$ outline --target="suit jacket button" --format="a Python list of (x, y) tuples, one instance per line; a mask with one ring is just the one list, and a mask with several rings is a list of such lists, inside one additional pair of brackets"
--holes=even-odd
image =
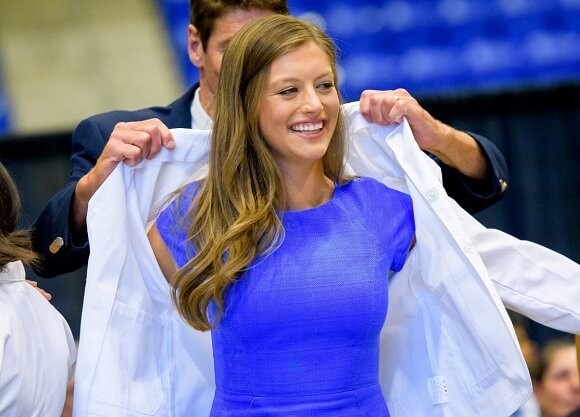
[(64, 239), (63, 241), (62, 237), (58, 237), (53, 240), (49, 247), (49, 251), (53, 254), (56, 254), (61, 248), (64, 244)]
[(508, 184), (505, 180), (501, 179), (499, 181), (501, 189), (501, 193), (503, 193), (507, 190)]

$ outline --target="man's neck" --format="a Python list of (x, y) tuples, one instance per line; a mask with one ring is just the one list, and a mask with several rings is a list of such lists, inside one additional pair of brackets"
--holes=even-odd
[(201, 83), (199, 89), (198, 87), (200, 102), (202, 107), (209, 117), (213, 119), (214, 115), (215, 107), (215, 95), (211, 93), (208, 89), (202, 87)]

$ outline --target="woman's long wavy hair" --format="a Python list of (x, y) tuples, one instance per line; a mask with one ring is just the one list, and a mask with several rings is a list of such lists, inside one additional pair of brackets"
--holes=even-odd
[[(196, 254), (172, 279), (172, 295), (179, 312), (188, 323), (198, 330), (210, 330), (216, 325), (224, 309), (224, 296), (229, 285), (234, 282), (256, 257), (266, 255), (275, 249), (283, 237), (283, 227), (277, 212), (285, 208), (285, 191), (281, 173), (260, 131), (258, 117), (260, 101), (268, 69), (275, 59), (309, 42), (316, 43), (327, 57), (333, 71), (336, 85), (335, 48), (329, 37), (313, 24), (289, 16), (275, 15), (259, 19), (243, 28), (232, 40), (223, 56), (216, 100), (216, 110), (212, 135), (208, 177), (189, 208), (187, 216), (192, 219), (187, 232), (188, 241), (194, 244)], [(339, 113), (336, 129), (323, 160), (323, 168), (326, 175), (337, 183), (344, 183), (342, 171), (345, 141), (343, 116)], [(207, 308), (213, 299), (217, 308), (215, 317), (210, 320)]]
[(0, 163), (0, 272), (6, 264), (19, 260), (25, 263), (34, 264), (37, 262), (37, 254), (33, 252), (29, 232), (17, 229), (17, 225), (20, 213), (21, 207), (19, 194), (16, 186), (10, 175), (2, 163)]

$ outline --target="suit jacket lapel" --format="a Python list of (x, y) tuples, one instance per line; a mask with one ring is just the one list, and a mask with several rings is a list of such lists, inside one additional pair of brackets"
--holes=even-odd
[(197, 83), (189, 89), (185, 94), (170, 104), (169, 105), (170, 113), (167, 118), (166, 123), (169, 128), (191, 128), (192, 123), (191, 106), (195, 92), (200, 85)]

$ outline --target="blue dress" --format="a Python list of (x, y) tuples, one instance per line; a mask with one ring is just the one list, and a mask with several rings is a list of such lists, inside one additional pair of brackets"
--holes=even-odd
[[(210, 417), (388, 417), (389, 413), (379, 385), (379, 336), (386, 317), (388, 296), (388, 270), (398, 271), (404, 264), (414, 233), (414, 225), (411, 199), (405, 194), (395, 191), (372, 179), (361, 178), (336, 186), (332, 199), (320, 206), (301, 211), (287, 211), (280, 214), (286, 235), (279, 247), (268, 256), (255, 260), (227, 291), (223, 315), (212, 335), (216, 389)], [(160, 215), (157, 224), (160, 234), (180, 267), (194, 254), (191, 245), (186, 244), (182, 218), (198, 187), (193, 184)]]

